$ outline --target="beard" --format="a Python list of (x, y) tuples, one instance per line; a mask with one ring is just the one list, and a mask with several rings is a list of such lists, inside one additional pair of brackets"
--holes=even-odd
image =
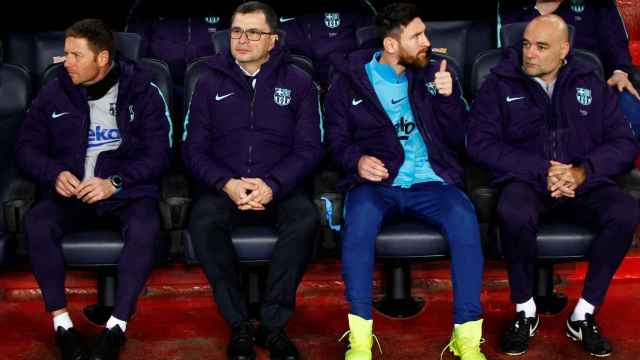
[(423, 69), (427, 64), (429, 59), (427, 50), (420, 51), (415, 55), (409, 55), (404, 49), (400, 49), (400, 51), (398, 63), (406, 68)]

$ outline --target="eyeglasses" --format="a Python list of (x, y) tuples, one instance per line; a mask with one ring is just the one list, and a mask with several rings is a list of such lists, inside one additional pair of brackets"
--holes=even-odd
[(240, 39), (244, 33), (246, 35), (248, 40), (253, 41), (259, 41), (262, 35), (275, 35), (275, 32), (265, 32), (255, 29), (249, 29), (245, 30), (241, 28), (237, 27), (230, 28), (230, 35), (232, 39)]

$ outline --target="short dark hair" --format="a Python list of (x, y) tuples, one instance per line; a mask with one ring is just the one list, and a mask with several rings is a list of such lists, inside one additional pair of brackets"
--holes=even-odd
[(376, 25), (379, 35), (382, 39), (390, 35), (395, 32), (403, 26), (405, 26), (419, 16), (418, 10), (415, 4), (409, 3), (393, 3), (384, 7), (382, 11), (377, 14), (376, 19)]
[(115, 46), (113, 33), (106, 23), (98, 19), (84, 19), (75, 23), (65, 30), (65, 37), (83, 38), (87, 39), (90, 48), (97, 54), (105, 50), (109, 51), (109, 59), (112, 60), (115, 54)]
[(232, 22), (236, 14), (247, 14), (252, 13), (261, 12), (265, 15), (266, 21), (269, 27), (271, 32), (276, 32), (278, 25), (278, 18), (276, 13), (274, 9), (270, 6), (264, 3), (257, 1), (248, 1), (238, 6), (234, 12), (231, 20)]

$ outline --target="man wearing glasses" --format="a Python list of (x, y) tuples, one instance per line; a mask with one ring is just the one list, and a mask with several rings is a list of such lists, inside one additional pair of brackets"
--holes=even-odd
[[(252, 1), (239, 6), (232, 17), (230, 53), (218, 55), (209, 62), (210, 75), (202, 78), (195, 88), (185, 121), (183, 141), (183, 160), (196, 181), (196, 199), (189, 227), (197, 255), (212, 286), (219, 310), (232, 329), (227, 355), (229, 359), (255, 359), (253, 343), (266, 347), (272, 359), (298, 359), (298, 352), (283, 330), (294, 310), (296, 290), (311, 252), (319, 221), (317, 212), (309, 197), (302, 191), (302, 180), (314, 170), (322, 155), (318, 94), (310, 75), (290, 63), (288, 53), (277, 45), (277, 17), (273, 9), (263, 3)], [(275, 224), (278, 240), (273, 251), (265, 292), (260, 310), (261, 326), (253, 332), (241, 287), (237, 259), (230, 235), (234, 226), (256, 223)]]

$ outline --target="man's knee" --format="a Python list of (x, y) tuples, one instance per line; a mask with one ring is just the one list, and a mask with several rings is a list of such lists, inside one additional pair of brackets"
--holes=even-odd
[(61, 228), (61, 218), (54, 212), (59, 211), (46, 200), (35, 205), (25, 216), (24, 222), (25, 224), (25, 232), (28, 240), (38, 236), (39, 233), (46, 232), (46, 234), (52, 234), (52, 230)]
[(160, 234), (161, 226), (160, 216), (157, 208), (154, 204), (139, 206), (136, 211), (129, 214), (123, 221), (123, 234), (127, 242), (134, 241), (139, 246), (152, 246)]
[(632, 197), (626, 194), (621, 194), (617, 200), (613, 200), (607, 204), (607, 209), (603, 213), (603, 226), (610, 226), (630, 232), (634, 231), (638, 224), (640, 213), (637, 202)]
[(376, 191), (376, 186), (367, 184), (368, 185), (362, 185), (350, 191), (347, 195), (345, 205), (345, 222), (350, 224), (357, 223), (364, 221), (375, 221), (382, 217), (382, 213), (383, 213), (381, 197)]
[(197, 200), (191, 212), (189, 228), (199, 229), (208, 228), (212, 226), (229, 224), (232, 214), (225, 199), (215, 196), (204, 196)]
[(442, 208), (446, 211), (446, 217), (449, 219), (455, 219), (455, 223), (463, 223), (472, 226), (477, 225), (477, 218), (475, 209), (469, 198), (459, 189), (452, 187), (448, 191), (447, 196), (443, 198)]
[(527, 185), (521, 184), (513, 184), (501, 192), (498, 204), (496, 214), (502, 225), (514, 228), (519, 228), (536, 226), (538, 221), (538, 210), (535, 206), (535, 200), (533, 192)]

